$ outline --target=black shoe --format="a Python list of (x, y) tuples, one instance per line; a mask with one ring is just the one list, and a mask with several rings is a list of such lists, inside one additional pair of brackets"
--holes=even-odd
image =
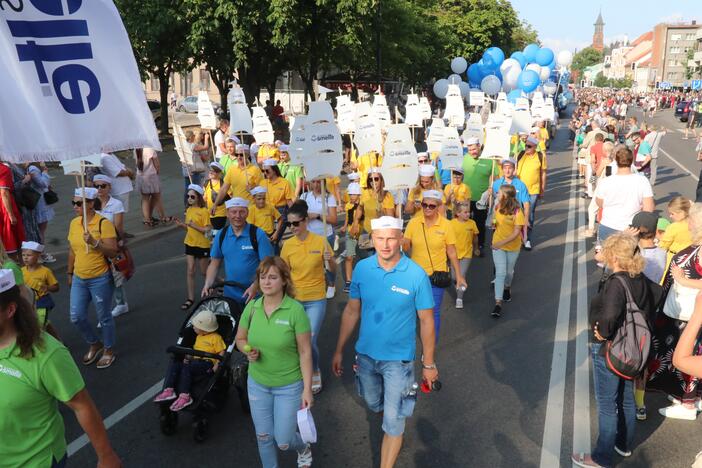
[(125, 232), (124, 235), (125, 238), (134, 238), (135, 236), (134, 234), (128, 233)]
[(501, 315), (501, 305), (495, 305), (495, 306), (491, 314), (494, 318), (499, 318)]
[(582, 195), (581, 193), (581, 198), (588, 200), (592, 198), (592, 197), (587, 194), (588, 193), (583, 193)]
[(503, 291), (503, 300), (507, 302), (510, 302), (512, 298), (511, 295), (511, 289), (509, 288), (505, 288)]
[(350, 286), (351, 282), (345, 282), (345, 287), (344, 285), (343, 292), (345, 293), (349, 293), (350, 291)]

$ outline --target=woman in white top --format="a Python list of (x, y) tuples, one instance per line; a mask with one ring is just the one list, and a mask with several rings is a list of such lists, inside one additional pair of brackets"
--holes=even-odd
[[(160, 176), (160, 161), (156, 150), (150, 148), (134, 149), (134, 154), (137, 170), (136, 183), (137, 189), (141, 195), (141, 206), (144, 225), (151, 226), (157, 225), (160, 222), (165, 223), (171, 220), (166, 216), (161, 197)], [(159, 220), (153, 217), (154, 208), (158, 212)]]

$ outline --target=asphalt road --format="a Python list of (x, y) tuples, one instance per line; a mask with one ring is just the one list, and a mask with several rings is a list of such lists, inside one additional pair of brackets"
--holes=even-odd
[[(573, 186), (573, 161), (565, 127), (559, 131), (549, 159), (549, 187), (544, 204), (538, 208), (533, 252), (522, 252), (517, 263), (512, 302), (504, 306), (502, 319), (492, 319), (491, 261), (489, 257), (472, 261), (465, 310), (455, 310), (448, 295), (444, 301), (442, 334), (437, 357), (443, 388), (440, 393), (421, 395), (413, 417), (408, 422), (404, 447), (397, 465), (403, 467), (543, 467), (570, 466), (569, 457), (574, 448), (587, 451), (597, 435), (597, 417), (586, 353), (586, 309), (598, 276), (591, 258), (592, 243), (579, 237), (585, 208)], [(201, 445), (193, 441), (188, 416), (181, 418), (178, 434), (168, 437), (160, 433), (156, 406), (146, 400), (165, 373), (167, 346), (174, 343), (183, 314), (178, 307), (185, 298), (183, 232), (161, 228), (156, 234), (141, 231), (139, 214), (131, 212), (128, 227), (139, 235), (131, 247), (139, 265), (137, 274), (126, 287), (132, 312), (117, 319), (117, 362), (108, 370), (79, 366), (102, 415), (115, 422), (109, 430), (110, 440), (127, 467), (260, 466), (253, 427), (234, 397), (221, 413), (212, 415), (209, 439)], [(351, 373), (352, 348), (345, 353), (346, 374), (339, 380), (330, 375), (330, 362), (346, 297), (341, 291), (329, 304), (320, 339), (324, 387), (313, 408), (320, 440), (313, 448), (315, 467), (377, 467), (381, 434), (379, 418), (369, 414), (356, 396)], [(619, 466), (688, 467), (699, 448), (699, 422), (665, 421), (655, 411), (666, 403), (660, 395), (648, 395), (649, 419), (637, 425), (635, 454)], [(662, 153), (659, 163), (659, 182), (655, 190), (660, 210), (675, 193), (693, 197), (696, 181)], [(65, 275), (58, 275), (63, 284), (52, 319), (78, 362), (86, 347), (68, 320)], [(684, 141), (676, 130), (664, 138), (661, 148), (696, 176), (699, 170), (693, 153), (694, 142)], [(169, 182), (168, 203), (170, 214), (178, 210), (182, 184), (176, 158), (169, 152), (162, 157)], [(91, 447), (73, 443), (70, 467), (94, 466), (96, 459)], [(74, 442), (83, 434), (73, 416), (63, 407), (68, 442)], [(670, 128), (680, 127), (666, 110), (653, 120)], [(61, 223), (57, 221), (50, 232), (60, 251)], [(281, 455), (282, 466), (295, 466), (294, 455)]]

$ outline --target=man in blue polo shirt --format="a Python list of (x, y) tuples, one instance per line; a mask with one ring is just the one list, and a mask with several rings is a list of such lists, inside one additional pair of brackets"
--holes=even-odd
[(438, 372), (434, 359), (435, 338), (432, 291), (428, 276), (420, 266), (401, 253), (402, 235), (402, 220), (384, 216), (371, 221), (372, 239), (376, 254), (359, 262), (354, 269), (348, 303), (343, 313), (337, 345), (332, 364), (336, 376), (342, 376), (343, 349), (360, 319), (361, 323), (356, 349), (357, 355), (354, 366), (359, 394), (365, 401), (370, 410), (377, 413), (383, 412), (382, 428), (385, 433), (382, 444), (380, 467), (393, 467), (401, 448), (406, 418), (412, 415), (416, 399), (414, 364), (416, 344), (416, 323), (419, 316), (423, 355), (422, 359), (423, 379), (429, 383), (438, 380)]
[[(275, 255), (267, 235), (259, 228), (252, 229), (246, 221), (248, 214), (248, 201), (242, 198), (235, 197), (226, 202), (227, 214), (230, 226), (226, 227), (218, 232), (212, 243), (210, 256), (211, 260), (207, 270), (205, 284), (202, 291), (202, 297), (209, 295), (218, 274), (220, 265), (224, 259), (225, 273), (225, 280), (235, 282), (247, 286), (247, 289), (231, 286), (225, 286), (224, 295), (235, 300), (243, 305), (257, 294), (254, 283), (255, 273), (261, 260), (268, 256)], [(257, 245), (252, 244), (250, 233), (256, 232)]]

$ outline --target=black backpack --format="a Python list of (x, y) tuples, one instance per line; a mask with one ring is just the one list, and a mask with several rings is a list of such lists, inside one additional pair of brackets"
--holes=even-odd
[(632, 380), (640, 375), (646, 367), (651, 347), (652, 332), (645, 314), (634, 301), (627, 282), (622, 277), (613, 275), (620, 283), (626, 292), (626, 310), (623, 322), (617, 330), (612, 340), (608, 340), (602, 348), (607, 367), (617, 376), (626, 380)]

